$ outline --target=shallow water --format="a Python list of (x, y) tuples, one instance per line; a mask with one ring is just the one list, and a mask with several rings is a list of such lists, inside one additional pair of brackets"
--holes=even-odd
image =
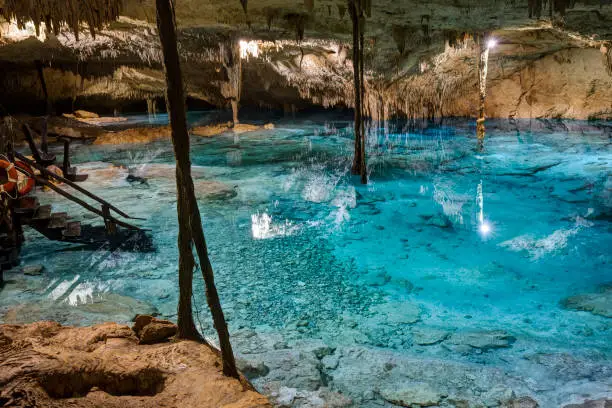
[[(521, 124), (491, 123), (484, 152), (475, 152), (474, 130), (466, 121), (414, 130), (395, 124), (369, 130), (370, 183), (365, 186), (349, 174), (352, 144), (351, 123), (345, 119), (320, 116), (307, 120), (279, 121), (277, 129), (191, 140), (194, 177), (218, 286), (238, 354), (253, 368), (262, 361), (269, 370), (251, 370), (254, 383), (262, 391), (292, 406), (390, 406), (399, 391), (430, 390), (426, 399), (445, 405), (495, 406), (515, 396), (531, 396), (545, 408), (612, 394), (612, 328), (609, 286), (611, 280), (612, 154), (609, 123)], [(111, 320), (126, 321), (144, 308), (174, 319), (177, 299), (176, 246), (177, 233), (172, 146), (167, 141), (144, 145), (80, 146), (74, 160), (91, 178), (82, 184), (133, 215), (148, 218), (140, 224), (151, 229), (157, 251), (147, 254), (82, 250), (47, 241), (33, 231), (26, 231), (27, 242), (22, 254), (23, 264), (45, 264), (42, 276), (24, 276), (17, 270), (5, 274), (9, 282), (0, 295), (0, 312), (6, 321), (58, 320), (67, 324), (87, 324)], [(85, 222), (99, 222), (51, 192), (39, 192), (40, 200)], [(596, 313), (571, 309), (563, 299), (580, 294), (601, 295)], [(214, 338), (201, 283), (197, 272), (195, 301), (202, 330)], [(128, 173), (147, 178), (148, 185), (130, 184), (125, 179)], [(206, 120), (195, 114), (191, 121)]]

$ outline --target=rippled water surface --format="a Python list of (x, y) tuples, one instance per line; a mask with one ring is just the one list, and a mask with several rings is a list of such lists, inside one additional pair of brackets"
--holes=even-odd
[[(390, 406), (408, 401), (415, 404), (457, 406), (494, 406), (527, 395), (545, 408), (612, 394), (612, 233), (612, 156), (610, 123), (520, 124), (492, 123), (483, 152), (476, 152), (472, 126), (461, 122), (412, 130), (399, 124), (371, 129), (369, 143), (370, 184), (364, 186), (350, 175), (352, 132), (349, 120), (280, 120), (275, 129), (192, 139), (193, 172), (211, 258), (236, 349), (257, 387), (280, 403), (296, 406)], [(147, 218), (141, 225), (151, 229), (157, 251), (149, 253), (86, 251), (50, 241), (28, 229), (22, 264), (44, 264), (45, 270), (41, 276), (25, 276), (17, 269), (6, 274), (7, 283), (0, 297), (0, 312), (5, 322), (54, 319), (67, 324), (87, 324), (110, 320), (129, 321), (139, 311), (153, 311), (174, 319), (177, 299), (176, 205), (172, 148), (168, 141), (144, 145), (80, 146), (74, 161), (91, 177), (83, 185), (135, 216)], [(88, 224), (100, 222), (51, 192), (38, 192), (40, 200)], [(206, 334), (214, 339), (200, 278), (196, 272), (197, 317)], [(146, 184), (126, 182), (128, 172), (148, 179)]]

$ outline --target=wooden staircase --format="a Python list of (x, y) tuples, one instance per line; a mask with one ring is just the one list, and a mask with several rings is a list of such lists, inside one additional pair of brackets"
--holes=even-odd
[(97, 249), (104, 247), (111, 249), (119, 249), (144, 252), (154, 251), (151, 239), (142, 229), (115, 229), (114, 234), (110, 235), (105, 225), (83, 225), (78, 221), (71, 220), (66, 212), (52, 212), (51, 205), (40, 205), (37, 198), (28, 196), (18, 200), (14, 208), (14, 212), (19, 218), (21, 225), (28, 225), (50, 240), (79, 244), (88, 249)]

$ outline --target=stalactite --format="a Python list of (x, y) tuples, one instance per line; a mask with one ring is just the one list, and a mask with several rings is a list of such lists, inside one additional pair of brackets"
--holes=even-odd
[(355, 114), (354, 132), (355, 134), (355, 152), (351, 172), (356, 175), (360, 174), (362, 184), (367, 184), (367, 174), (365, 144), (365, 139), (363, 117), (364, 83), (363, 48), (364, 42), (364, 37), (363, 33), (365, 21), (363, 6), (363, 0), (348, 0), (349, 13), (351, 17), (352, 25), (353, 49), (353, 67), (354, 89), (355, 104), (354, 108)]
[(80, 22), (87, 23), (92, 36), (95, 36), (95, 31), (101, 29), (103, 25), (116, 20), (120, 15), (122, 0), (90, 0), (86, 2), (78, 0), (32, 0), (28, 1), (20, 0), (4, 0), (4, 4), (0, 10), (4, 18), (9, 21), (16, 21), (19, 28), (24, 28), (26, 22), (32, 21), (35, 27), (37, 35), (40, 35), (40, 27), (43, 22), (49, 32), (58, 33), (61, 27), (68, 25), (78, 39)]
[(398, 25), (392, 25), (392, 37), (394, 41), (398, 51), (400, 55), (403, 55), (405, 51), (406, 36), (407, 32), (407, 27)]
[(269, 32), (271, 29), (271, 27), (275, 19), (277, 19), (280, 15), (280, 11), (278, 8), (270, 7), (264, 7), (263, 12), (266, 17), (266, 22), (268, 30)]
[(230, 103), (232, 110), (233, 125), (239, 124), (238, 114), (239, 106), (242, 90), (242, 63), (240, 46), (240, 42), (237, 38), (233, 38), (228, 42), (220, 44), (220, 51), (222, 62), (227, 74), (228, 82), (221, 84), (221, 93)]
[(480, 38), (479, 47), (479, 59), (478, 63), (479, 81), (478, 80), (479, 88), (479, 109), (477, 123), (477, 129), (478, 147), (481, 151), (484, 143), (485, 131), (485, 116), (486, 86), (488, 67), (489, 48), (486, 43), (484, 36)]
[(304, 4), (308, 12), (312, 13), (314, 9), (315, 5), (315, 0), (304, 0)]
[(602, 45), (600, 49), (602, 53), (604, 60), (604, 65), (606, 66), (606, 70), (609, 75), (612, 76), (612, 43)]

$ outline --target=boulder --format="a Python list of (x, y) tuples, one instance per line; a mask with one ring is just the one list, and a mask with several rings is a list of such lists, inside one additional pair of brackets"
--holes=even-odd
[(251, 361), (240, 358), (239, 357), (236, 361), (238, 369), (250, 380), (253, 380), (261, 377), (265, 377), (270, 371), (269, 367), (265, 365), (262, 361)]
[(136, 334), (139, 339), (139, 344), (153, 344), (163, 342), (176, 334), (178, 329), (176, 325), (170, 321), (157, 319), (151, 316), (145, 315), (138, 315), (135, 319), (135, 323), (132, 329)]

